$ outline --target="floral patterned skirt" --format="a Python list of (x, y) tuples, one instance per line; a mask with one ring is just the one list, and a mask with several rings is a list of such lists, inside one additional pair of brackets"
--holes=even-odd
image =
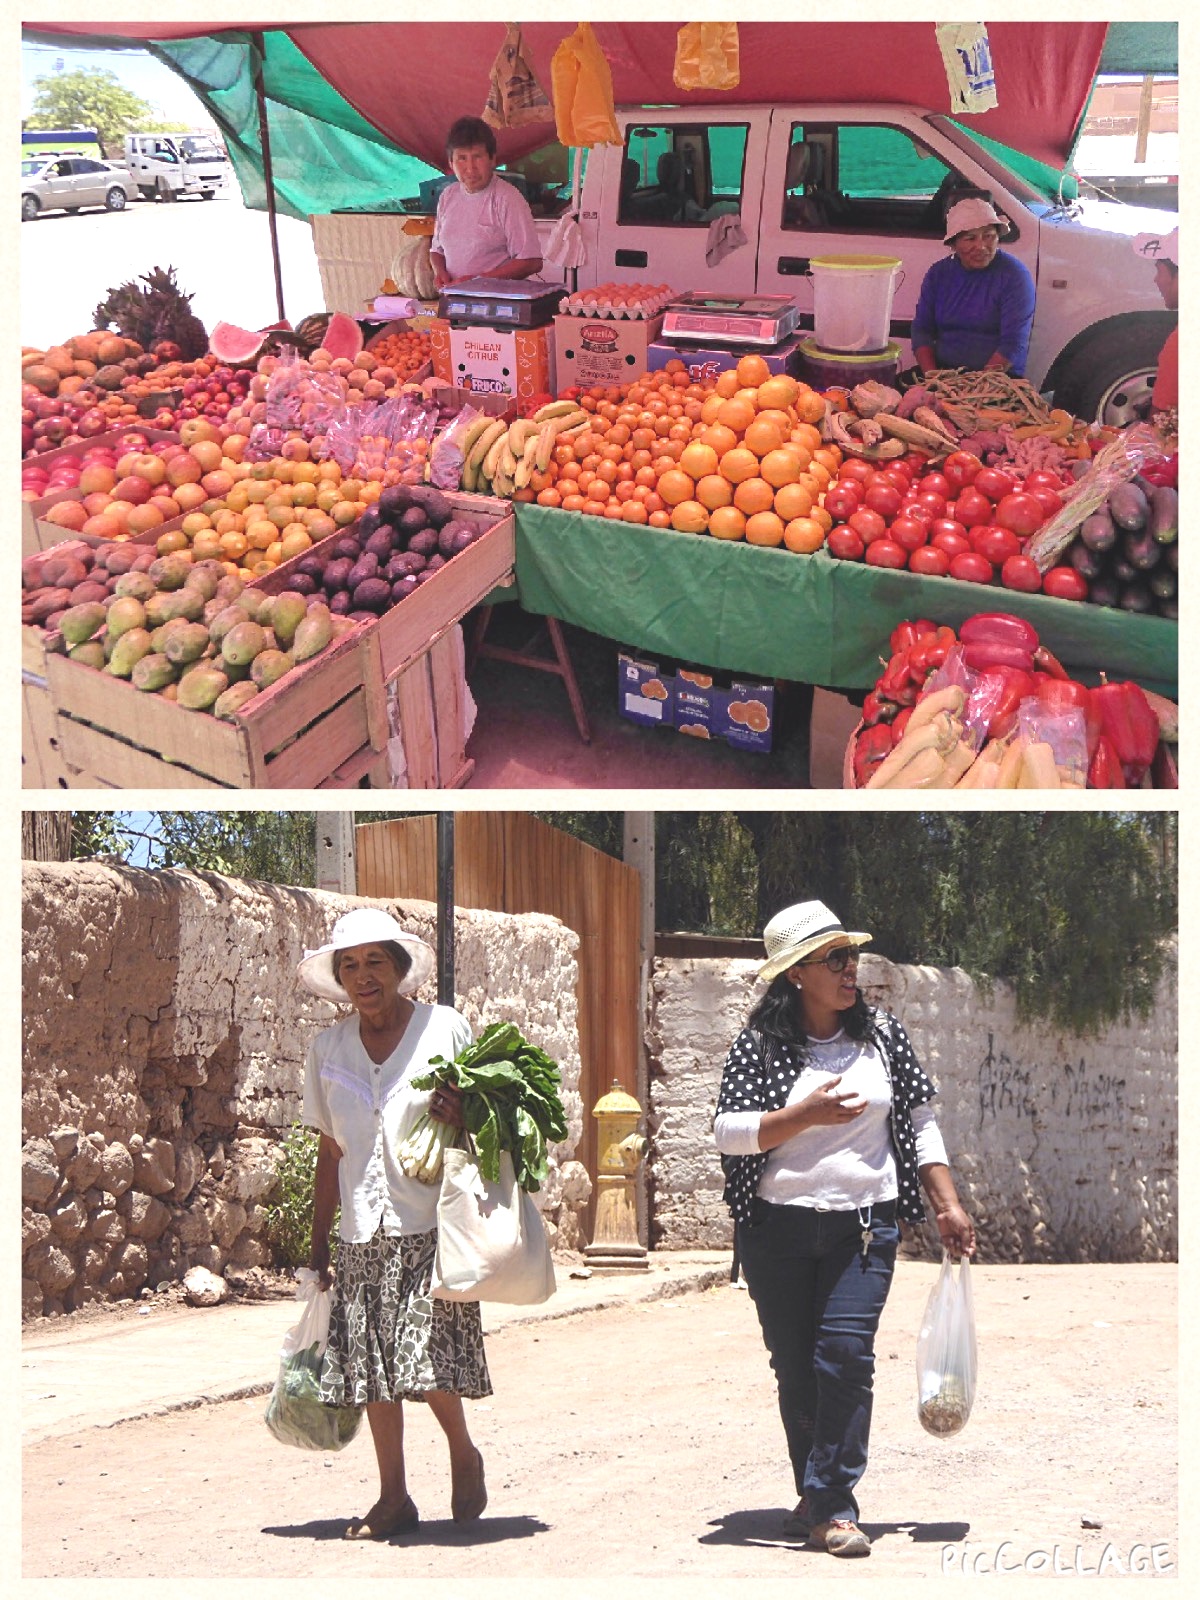
[(367, 1242), (339, 1241), (328, 1344), (321, 1376), (320, 1399), (327, 1404), (352, 1405), (403, 1399), (423, 1400), (428, 1391), (439, 1390), (479, 1399), (492, 1393), (483, 1342), (479, 1304), (471, 1302), (454, 1302), (432, 1297), (430, 1287), (437, 1240), (436, 1230), (405, 1236), (388, 1236), (381, 1226)]

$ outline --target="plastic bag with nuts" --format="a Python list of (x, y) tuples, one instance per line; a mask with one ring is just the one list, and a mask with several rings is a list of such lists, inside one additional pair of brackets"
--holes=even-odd
[(944, 1256), (940, 1274), (929, 1296), (917, 1341), (918, 1417), (924, 1429), (935, 1436), (948, 1437), (961, 1431), (969, 1418), (975, 1398), (977, 1361), (975, 1327), (968, 1260), (962, 1257), (956, 1275), (949, 1255)]

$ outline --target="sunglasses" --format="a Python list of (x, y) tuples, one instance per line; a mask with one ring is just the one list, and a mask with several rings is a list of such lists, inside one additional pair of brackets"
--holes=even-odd
[(823, 965), (834, 974), (841, 974), (851, 962), (857, 965), (860, 953), (852, 947), (842, 947), (830, 951), (825, 957), (808, 958), (797, 963), (799, 965)]

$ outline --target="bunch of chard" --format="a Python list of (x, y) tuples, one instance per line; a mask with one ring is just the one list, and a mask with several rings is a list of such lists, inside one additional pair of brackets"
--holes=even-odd
[[(546, 1052), (526, 1041), (513, 1023), (495, 1023), (484, 1029), (478, 1040), (465, 1048), (452, 1062), (439, 1055), (430, 1059), (432, 1071), (412, 1080), (413, 1087), (423, 1091), (444, 1085), (461, 1091), (463, 1126), (472, 1143), (485, 1180), (498, 1180), (500, 1152), (510, 1152), (518, 1185), (531, 1193), (540, 1188), (548, 1173), (547, 1147), (567, 1136), (566, 1116), (559, 1093), (562, 1074)], [(444, 1148), (457, 1140), (456, 1130), (425, 1115), (419, 1120), (397, 1153), (404, 1172), (431, 1183), (439, 1177)]]

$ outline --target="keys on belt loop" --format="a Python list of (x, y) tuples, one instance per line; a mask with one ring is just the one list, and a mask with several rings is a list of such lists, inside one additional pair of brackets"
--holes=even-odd
[(857, 1214), (861, 1232), (861, 1254), (864, 1259), (867, 1257), (872, 1235), (871, 1228), (871, 1219), (872, 1208), (869, 1204), (866, 1208), (858, 1207)]

